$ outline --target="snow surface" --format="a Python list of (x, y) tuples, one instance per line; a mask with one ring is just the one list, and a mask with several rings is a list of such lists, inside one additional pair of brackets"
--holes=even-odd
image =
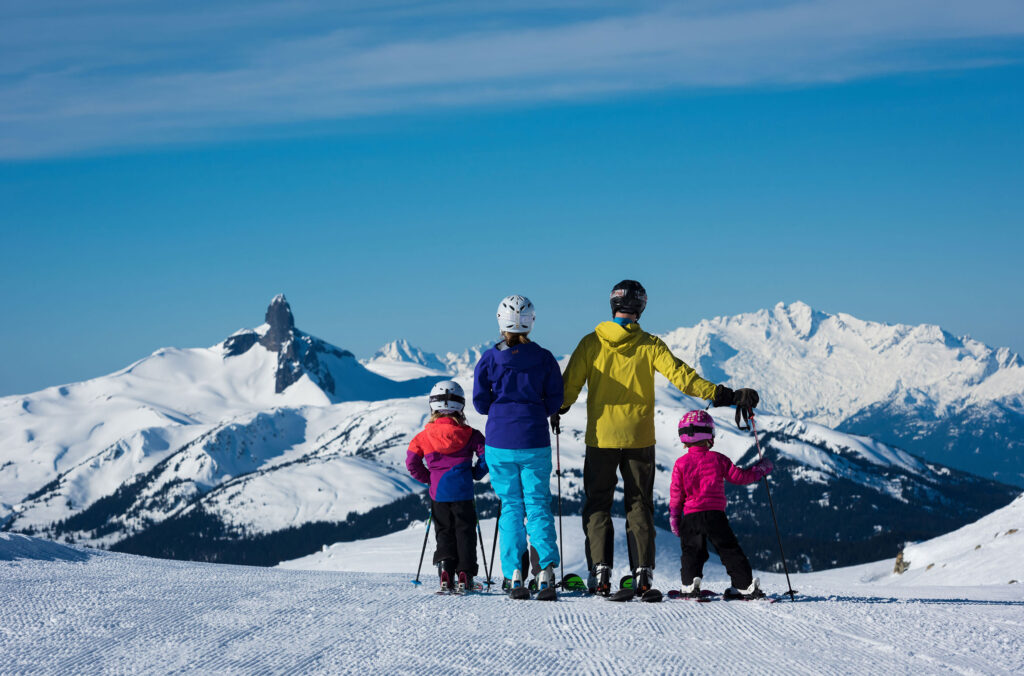
[(1024, 585), (1024, 494), (1009, 505), (955, 531), (922, 543), (910, 544), (904, 548), (904, 562), (910, 567), (902, 574), (886, 581), (895, 584), (919, 585), (923, 584), (956, 586), (968, 582), (973, 585), (998, 585), (1009, 584)]
[[(409, 574), (275, 569), (160, 560), (62, 545), (14, 534), (0, 532), (0, 673), (351, 673), (584, 673), (818, 674), (823, 673), (953, 673), (1018, 674), (1024, 672), (1024, 589), (1021, 585), (936, 587), (892, 586), (862, 582), (854, 569), (792, 576), (798, 602), (760, 603), (667, 601), (661, 604), (613, 604), (599, 598), (565, 597), (555, 603), (510, 601), (497, 591), (464, 597), (436, 596), (430, 584), (413, 586)], [(423, 528), (409, 528), (404, 543), (363, 543), (349, 552), (378, 567), (400, 558), (407, 572), (414, 570)], [(760, 574), (765, 586), (774, 593), (786, 588), (782, 575)], [(710, 588), (723, 586), (720, 566), (708, 566)], [(675, 572), (659, 559), (660, 580), (666, 589)]]

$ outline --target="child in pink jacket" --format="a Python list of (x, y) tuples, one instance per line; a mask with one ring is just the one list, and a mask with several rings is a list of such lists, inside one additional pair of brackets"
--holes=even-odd
[(710, 450), (714, 443), (714, 420), (705, 410), (694, 410), (685, 414), (679, 423), (680, 440), (689, 448), (676, 462), (673, 471), (670, 495), (670, 524), (673, 533), (681, 538), (681, 563), (682, 593), (699, 597), (704, 564), (708, 558), (707, 540), (711, 540), (731, 579), (732, 586), (724, 593), (728, 596), (759, 597), (764, 595), (759, 588), (759, 579), (752, 577), (752, 569), (731, 528), (725, 513), (726, 502), (724, 481), (742, 485), (754, 483), (771, 472), (774, 466), (766, 457), (748, 469), (737, 468), (726, 456)]

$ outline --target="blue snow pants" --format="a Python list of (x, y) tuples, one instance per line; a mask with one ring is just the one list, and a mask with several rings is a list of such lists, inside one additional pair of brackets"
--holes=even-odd
[[(541, 570), (549, 565), (558, 566), (560, 562), (555, 525), (551, 509), (550, 477), (552, 470), (551, 447), (509, 450), (486, 446), (485, 451), (492, 485), (501, 502), (501, 515), (499, 523), (500, 551), (503, 576), (511, 580), (515, 570), (520, 568), (522, 555), (528, 550), (527, 538), (537, 552)], [(524, 580), (528, 577), (529, 571), (522, 571)]]

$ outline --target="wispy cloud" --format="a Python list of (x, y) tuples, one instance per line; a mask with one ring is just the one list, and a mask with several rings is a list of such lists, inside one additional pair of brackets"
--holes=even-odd
[(940, 68), (977, 67), (1005, 61), (1020, 52), (1024, 28), (1024, 4), (1018, 0), (893, 0), (687, 3), (535, 1), (482, 3), (370, 2), (343, 4), (314, 0), (293, 2), (181, 3), (97, 2), (41, 2), (0, 10), (0, 157), (11, 159), (59, 155), (135, 145), (208, 140), (274, 126), (375, 114), (465, 106), (578, 99), (657, 89), (835, 82), (884, 74)]

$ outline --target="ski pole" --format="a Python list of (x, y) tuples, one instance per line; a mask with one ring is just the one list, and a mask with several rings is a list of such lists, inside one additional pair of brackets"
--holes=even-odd
[(498, 539), (498, 526), (500, 519), (502, 506), (499, 498), (499, 504), (498, 511), (495, 522), (494, 536), (492, 541), (491, 564), (487, 571), (487, 579), (488, 591), (492, 583), (492, 572), (495, 559), (496, 544)]
[[(763, 478), (768, 498), (770, 508), (776, 533), (784, 570), (786, 577), (791, 601), (795, 601), (795, 594), (791, 584), (787, 565), (776, 515), (767, 478), (767, 474)], [(759, 460), (763, 460), (756, 429), (754, 421), (754, 414), (751, 409), (749, 417), (749, 423), (755, 439), (755, 444), (758, 452)]]
[(564, 572), (564, 560), (563, 545), (564, 541), (562, 525), (561, 479), (560, 458), (560, 427), (556, 433), (556, 461), (557, 475), (558, 497), (559, 537), (560, 569), (560, 581), (564, 582), (565, 577)]
[(432, 511), (428, 518), (426, 524), (426, 528), (418, 566), (415, 580), (411, 582), (417, 585), (421, 584), (420, 579), (420, 573), (425, 553), (425, 549), (430, 529), (432, 517)]
[(474, 509), (476, 517), (476, 525), (478, 533), (478, 538), (481, 552), (481, 556), (483, 560), (483, 569), (487, 572), (488, 567), (485, 549), (479, 517), (476, 507), (475, 495), (474, 497)]

